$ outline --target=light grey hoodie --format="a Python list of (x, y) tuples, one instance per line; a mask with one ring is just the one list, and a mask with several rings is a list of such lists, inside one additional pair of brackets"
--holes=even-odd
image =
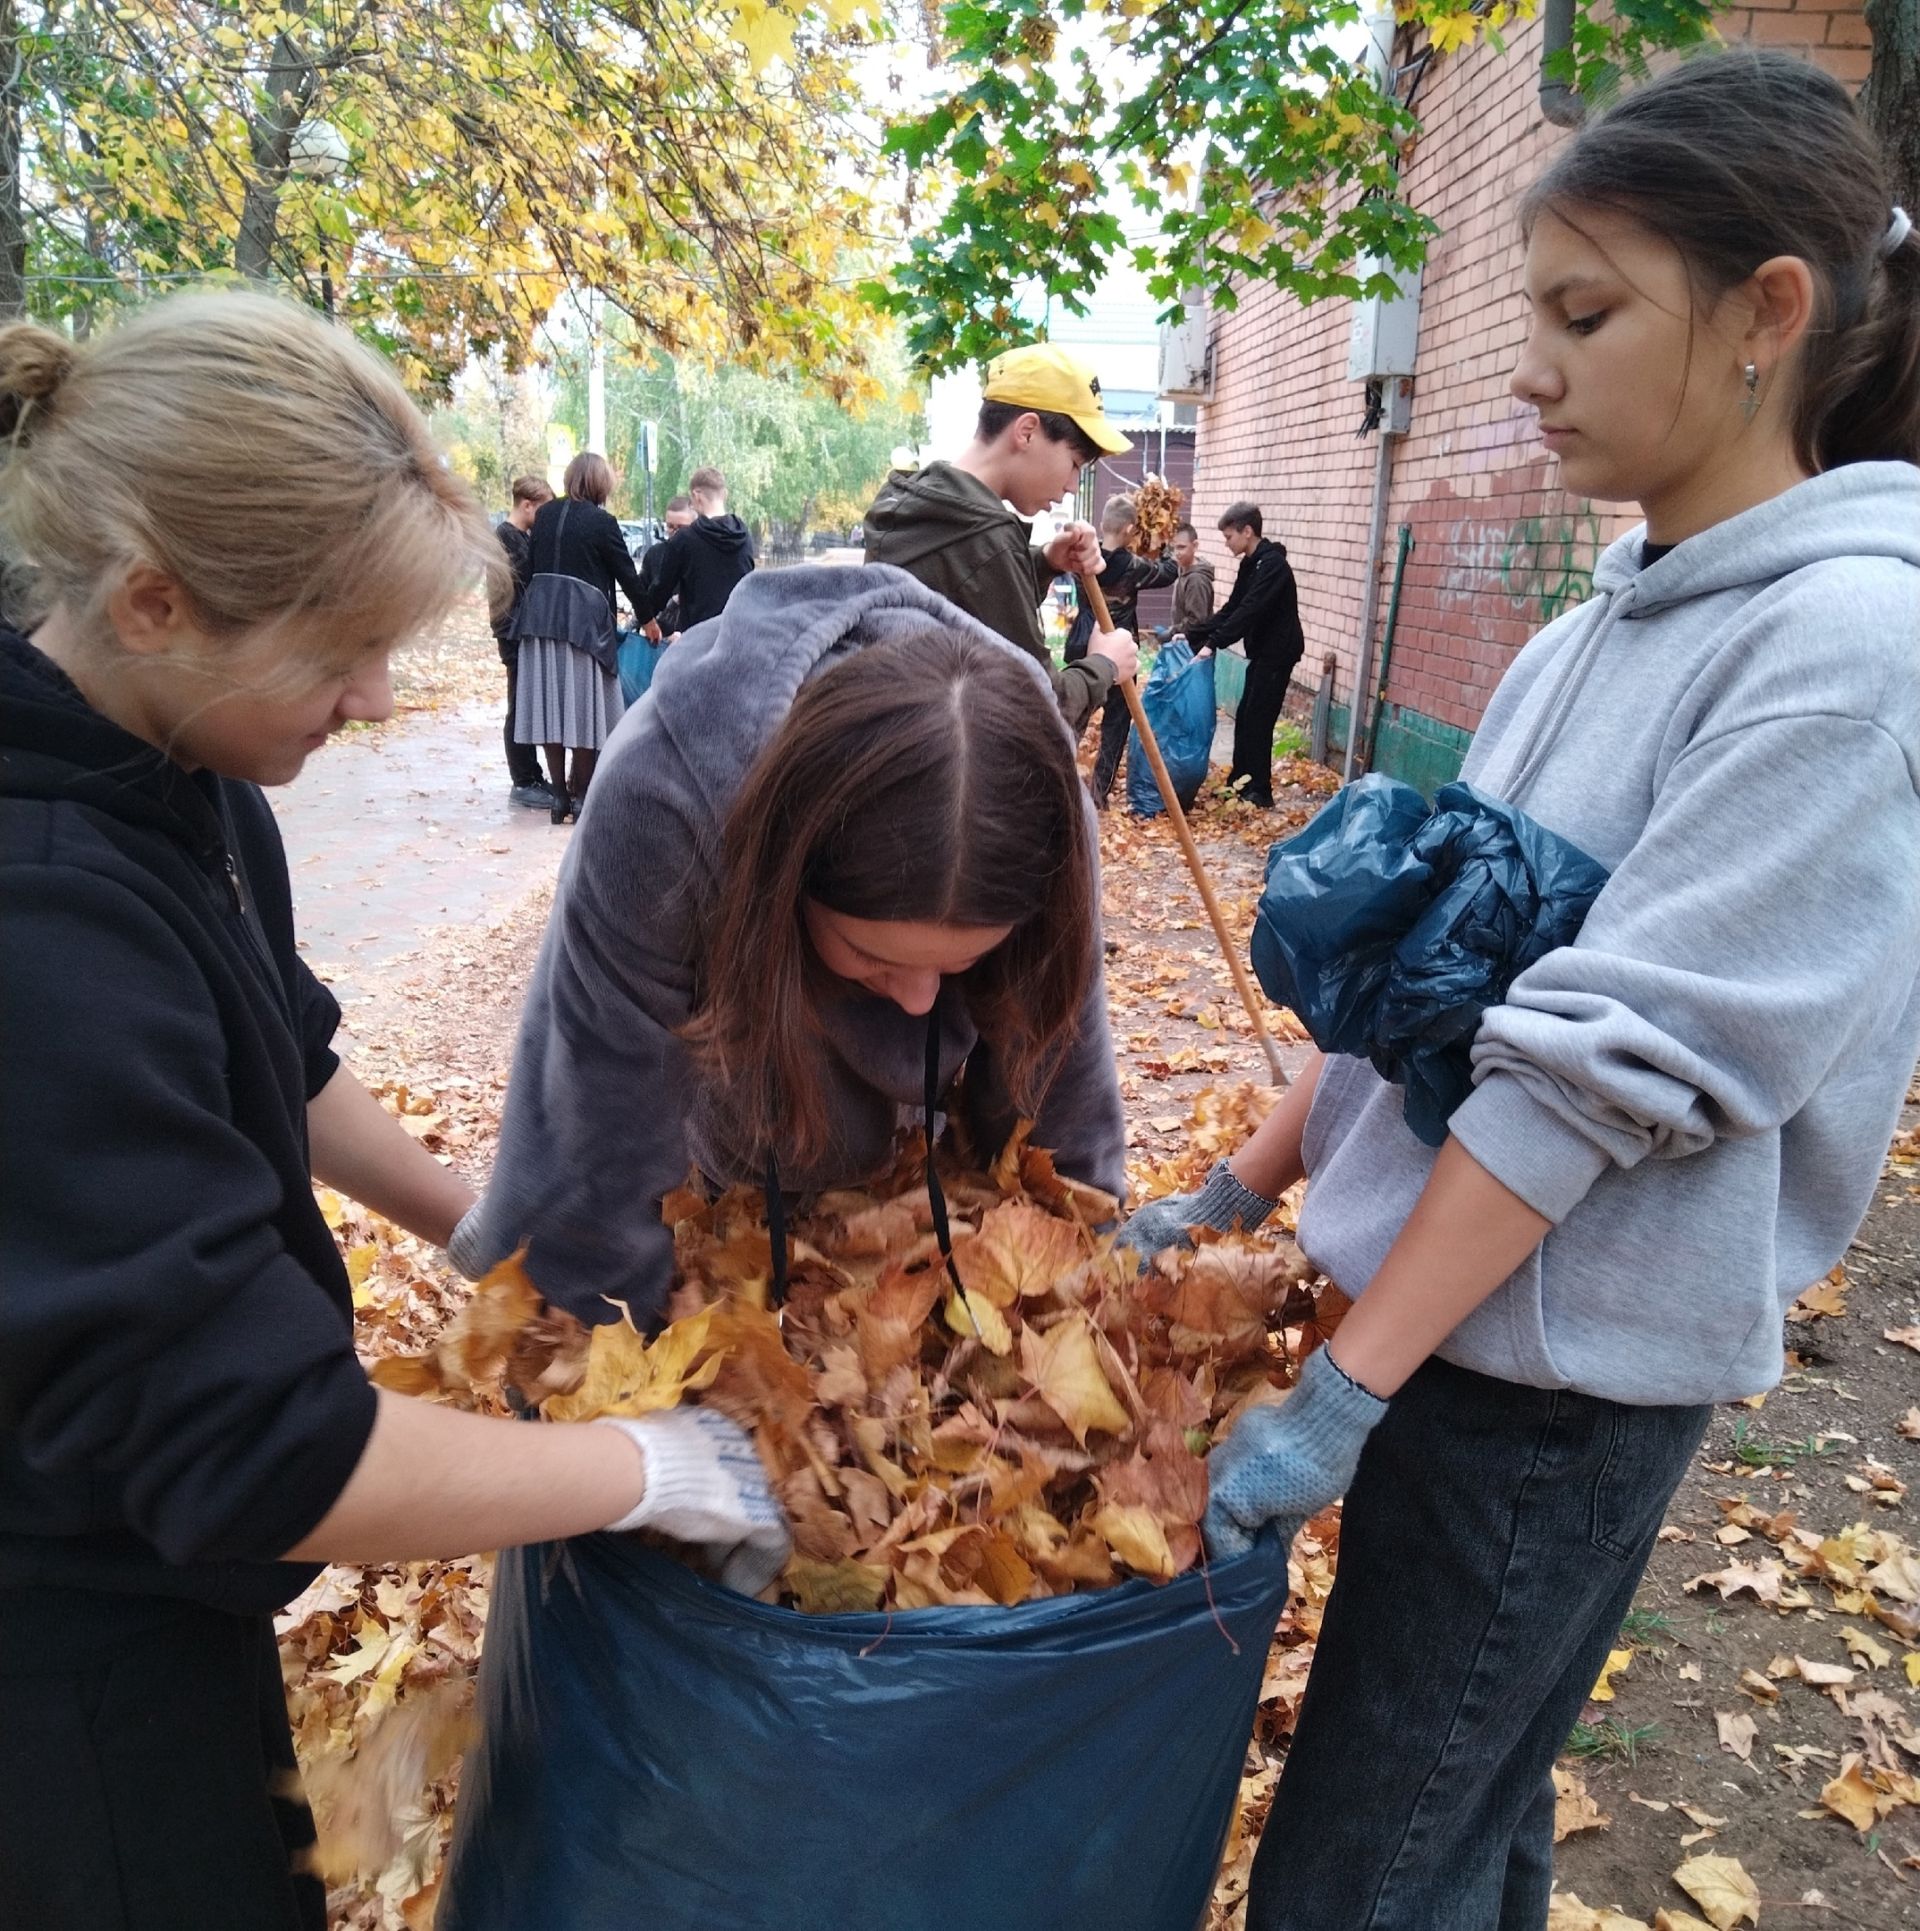
[[(671, 1281), (672, 1242), (659, 1217), (660, 1199), (696, 1166), (719, 1183), (758, 1182), (767, 1150), (736, 1144), (677, 1033), (693, 1011), (699, 905), (713, 886), (723, 825), (748, 769), (785, 719), (802, 682), (824, 667), (934, 619), (1003, 650), (1033, 680), (1035, 708), (1059, 721), (1042, 667), (896, 567), (759, 571), (740, 582), (721, 617), (692, 629), (664, 654), (649, 691), (615, 730), (594, 777), (589, 804), (562, 865), (553, 912), (523, 1014), (494, 1174), (461, 1265), (482, 1268), (529, 1243), (529, 1272), (547, 1296), (589, 1322), (613, 1316), (603, 1296), (626, 1301), (641, 1324), (660, 1309)], [(822, 1164), (804, 1170), (779, 1148), (783, 1184), (793, 1191), (859, 1183), (886, 1162), (899, 1125), (920, 1119), (927, 1023), (884, 999), (857, 992), (823, 1011), (822, 1075), (834, 1148)], [(1035, 1141), (1054, 1150), (1061, 1171), (1120, 1196), (1124, 1191), (1124, 1125), (1095, 932), (1095, 979), (1078, 1031), (1040, 1106)], [(943, 1086), (975, 1050), (979, 1035), (951, 983), (940, 994)], [(970, 1062), (969, 1091), (993, 1090), (984, 1050)], [(794, 907), (767, 907), (768, 922), (792, 918)]]
[[(1879, 462), (1841, 467), (1690, 539), (1645, 569), (1637, 530), (1601, 556), (1593, 596), (1525, 647), (1495, 692), (1462, 776), (1514, 803), (1609, 866), (1612, 875), (1575, 943), (1541, 959), (1484, 1018), (1473, 1051), (1476, 1086), (1450, 1124), (1469, 1154), (1555, 1225), (1540, 1249), (1438, 1351), (1452, 1363), (1515, 1382), (1645, 1404), (1718, 1402), (1766, 1390), (1780, 1377), (1783, 1310), (1842, 1256), (1868, 1208), (1920, 1042), (1920, 468)], [(1400, 1095), (1361, 1061), (1340, 1057), (1325, 1065), (1306, 1128), (1302, 1247), (1350, 1293), (1365, 1290), (1411, 1210), (1435, 1157), (1403, 1125)]]

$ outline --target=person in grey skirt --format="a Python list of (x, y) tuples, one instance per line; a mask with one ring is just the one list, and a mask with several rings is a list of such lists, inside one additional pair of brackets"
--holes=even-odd
[(551, 818), (556, 825), (579, 815), (600, 749), (624, 710), (618, 674), (614, 594), (616, 585), (638, 613), (644, 597), (643, 583), (615, 518), (604, 507), (615, 480), (605, 457), (584, 451), (573, 458), (563, 478), (565, 495), (539, 509), (530, 532), (530, 578), (514, 621), (520, 656), (514, 728), (516, 742), (543, 747), (553, 795)]

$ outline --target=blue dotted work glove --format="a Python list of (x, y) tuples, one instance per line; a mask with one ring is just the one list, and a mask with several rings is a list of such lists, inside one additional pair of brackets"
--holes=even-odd
[(1296, 1387), (1282, 1404), (1251, 1408), (1208, 1457), (1209, 1501), (1202, 1528), (1210, 1557), (1220, 1561), (1248, 1552), (1261, 1528), (1277, 1522), (1288, 1544), (1304, 1522), (1344, 1494), (1351, 1481), (1367, 1437), (1385, 1414), (1389, 1405), (1347, 1377), (1323, 1345), (1305, 1360)]
[(1132, 1247), (1144, 1262), (1168, 1247), (1190, 1247), (1189, 1228), (1200, 1225), (1225, 1232), (1256, 1229), (1273, 1213), (1276, 1203), (1239, 1183), (1223, 1158), (1215, 1166), (1198, 1192), (1168, 1195), (1145, 1204), (1126, 1221), (1116, 1238), (1116, 1245)]

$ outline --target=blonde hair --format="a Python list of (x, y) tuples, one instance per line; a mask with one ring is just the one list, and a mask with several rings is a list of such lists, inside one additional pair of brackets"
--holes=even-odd
[(387, 365), (341, 330), (293, 304), (255, 293), (208, 293), (162, 299), (84, 347), (26, 322), (0, 328), (0, 436), (9, 440), (0, 481), (0, 522), (30, 577), (29, 616), (37, 622), (57, 607), (88, 637), (103, 634), (103, 605), (127, 567), (146, 562), (179, 582), (206, 631), (223, 641), (270, 637), (292, 622), (329, 635), (312, 668), (349, 664), (376, 641), (400, 641), (433, 620), (478, 581), (497, 599), (505, 588), (505, 559), (468, 487), (446, 467), (413, 403)]

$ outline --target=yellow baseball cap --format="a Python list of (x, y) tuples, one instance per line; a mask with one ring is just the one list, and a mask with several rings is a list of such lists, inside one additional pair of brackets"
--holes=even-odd
[(989, 364), (983, 400), (1068, 416), (1102, 452), (1113, 455), (1125, 454), (1133, 445), (1110, 424), (1103, 411), (1098, 379), (1064, 349), (1045, 342), (1004, 351)]

